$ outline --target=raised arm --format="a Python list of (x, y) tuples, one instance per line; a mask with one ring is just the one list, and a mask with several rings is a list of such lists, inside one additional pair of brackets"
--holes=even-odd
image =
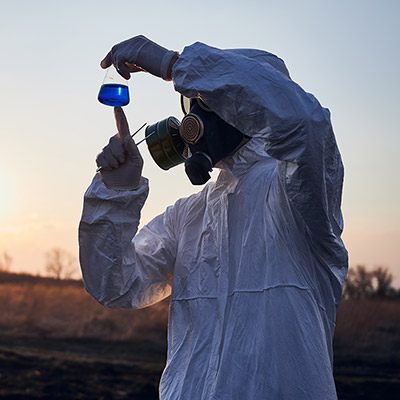
[(115, 109), (118, 134), (111, 138), (109, 143), (97, 157), (97, 162), (101, 170), (95, 177), (84, 196), (84, 207), (79, 229), (80, 261), (85, 287), (92, 296), (103, 305), (111, 307), (136, 308), (145, 307), (163, 299), (170, 294), (170, 284), (175, 256), (175, 245), (172, 231), (169, 227), (169, 210), (153, 220), (135, 237), (139, 225), (140, 213), (148, 194), (148, 181), (141, 177), (143, 161), (137, 148), (130, 135), (128, 124), (122, 109)]
[(171, 291), (171, 281), (175, 256), (175, 248), (173, 235), (169, 227), (169, 210), (157, 217), (146, 226), (136, 235), (140, 217), (140, 212), (147, 196), (148, 190), (147, 180), (143, 179), (140, 187), (132, 191), (117, 191), (107, 188), (97, 174), (85, 195), (84, 207), (79, 229), (80, 261), (84, 283), (87, 290), (98, 302), (105, 306), (123, 308), (139, 308), (151, 305), (167, 297)]
[(266, 153), (277, 160), (277, 174), (280, 185), (289, 198), (295, 212), (299, 213), (311, 235), (321, 244), (338, 240), (342, 230), (342, 221), (340, 206), (343, 175), (343, 167), (331, 125), (329, 111), (321, 106), (314, 96), (304, 91), (299, 85), (292, 81), (282, 60), (272, 54), (257, 50), (248, 49), (226, 50), (217, 49), (201, 43), (196, 43), (185, 48), (172, 68), (172, 77), (177, 91), (188, 97), (201, 97), (203, 101), (226, 121), (250, 137), (264, 137)]

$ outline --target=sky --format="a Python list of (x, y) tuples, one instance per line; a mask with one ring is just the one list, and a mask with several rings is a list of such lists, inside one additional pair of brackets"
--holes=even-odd
[[(83, 195), (95, 172), (95, 158), (116, 131), (112, 108), (99, 103), (96, 96), (105, 74), (98, 63), (115, 43), (142, 34), (169, 49), (180, 51), (197, 40), (219, 48), (260, 48), (276, 54), (284, 59), (293, 79), (331, 111), (333, 125), (345, 167), (343, 210), (345, 221), (344, 240), (349, 252), (349, 265), (386, 266), (396, 276), (395, 285), (400, 287), (400, 195), (398, 154), (400, 146), (398, 123), (400, 52), (398, 42), (400, 31), (398, 21), (400, 1), (343, 0), (329, 1), (306, 0), (214, 1), (204, 0), (200, 2), (154, 1), (149, 2), (129, 1), (34, 1), (2, 0), (0, 20), (1, 84), (0, 113), (0, 258), (5, 251), (14, 259), (10, 270), (18, 272), (45, 273), (45, 253), (57, 246), (78, 257), (78, 226), (82, 209)], [(146, 122), (150, 124), (172, 115), (182, 119), (178, 95), (172, 84), (145, 73), (137, 73), (129, 82), (131, 103), (124, 108), (132, 131)], [(150, 194), (142, 213), (141, 227), (179, 198), (198, 191), (185, 176), (182, 165), (166, 172), (155, 166), (144, 143), (140, 146), (145, 162), (143, 174), (150, 179)]]

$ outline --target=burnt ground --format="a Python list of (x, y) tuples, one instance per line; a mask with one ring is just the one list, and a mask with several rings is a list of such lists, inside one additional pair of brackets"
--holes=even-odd
[[(13, 338), (9, 336), (0, 336), (0, 399), (28, 399), (141, 399), (145, 400), (158, 399), (158, 382), (165, 363), (166, 343), (146, 340), (131, 342), (106, 342), (97, 340), (79, 339)], [(335, 359), (335, 379), (340, 400), (357, 399), (397, 399), (400, 391), (400, 361), (368, 357), (360, 358), (348, 357), (339, 353)]]
[(335, 381), (339, 400), (351, 400), (355, 399), (360, 400), (394, 400), (399, 398), (400, 388), (400, 362), (395, 360), (387, 360), (378, 356), (373, 358), (364, 356), (365, 357), (341, 357), (336, 354), (334, 368)]
[(158, 399), (158, 382), (165, 363), (165, 346), (150, 341), (124, 342), (113, 343), (89, 340), (28, 339), (0, 337), (0, 399), (66, 399), (105, 399)]

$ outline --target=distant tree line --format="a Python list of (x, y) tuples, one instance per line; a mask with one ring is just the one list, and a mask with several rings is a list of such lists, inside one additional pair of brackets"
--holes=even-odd
[(46, 253), (46, 271), (48, 276), (58, 279), (70, 279), (74, 276), (77, 271), (77, 263), (76, 258), (66, 251), (60, 248), (54, 248)]
[(343, 293), (343, 297), (349, 299), (374, 298), (400, 298), (400, 289), (397, 289), (392, 286), (393, 280), (393, 274), (389, 272), (388, 268), (379, 266), (371, 270), (367, 270), (365, 266), (359, 265), (354, 268), (350, 268), (348, 274)]
[(0, 271), (7, 272), (10, 270), (11, 265), (13, 261), (13, 259), (8, 253), (4, 251), (0, 256)]
[[(78, 267), (76, 258), (68, 252), (60, 248), (56, 247), (45, 253), (46, 259), (45, 265), (47, 276), (52, 278), (59, 279), (72, 279), (76, 275), (78, 271)], [(13, 259), (8, 253), (4, 251), (0, 256), (0, 272), (10, 272), (11, 267)]]
[[(344, 288), (343, 297), (345, 299), (382, 298), (400, 298), (400, 288), (396, 289), (392, 285), (394, 277), (387, 267), (378, 266), (371, 270), (367, 270), (365, 266), (359, 265), (354, 268), (350, 268), (348, 274)], [(70, 279), (74, 277), (78, 271), (78, 267), (76, 258), (66, 251), (56, 247), (46, 253), (46, 268), (47, 276), (56, 279)], [(0, 272), (9, 272), (13, 259), (7, 252), (3, 252), (0, 256)]]

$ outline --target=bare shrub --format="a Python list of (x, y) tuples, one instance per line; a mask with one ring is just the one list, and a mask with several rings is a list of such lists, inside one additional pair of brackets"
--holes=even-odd
[(392, 297), (395, 295), (395, 291), (393, 287), (392, 288), (393, 277), (392, 273), (389, 272), (388, 268), (381, 267), (377, 267), (371, 272), (372, 276), (373, 284), (375, 290), (375, 294), (379, 297)]
[(389, 272), (388, 268), (382, 267), (376, 267), (372, 270), (367, 270), (365, 266), (359, 265), (355, 268), (350, 268), (349, 271), (344, 288), (343, 295), (344, 299), (357, 299), (377, 297), (385, 298), (392, 297), (390, 298), (398, 297), (400, 291), (398, 291), (392, 287), (393, 277), (392, 273)]
[(77, 262), (76, 258), (69, 253), (62, 249), (58, 248), (54, 248), (46, 253), (46, 271), (49, 276), (58, 279), (71, 279), (77, 271)]
[(10, 269), (13, 259), (8, 253), (4, 251), (2, 255), (1, 257), (0, 255), (0, 271), (8, 272)]

